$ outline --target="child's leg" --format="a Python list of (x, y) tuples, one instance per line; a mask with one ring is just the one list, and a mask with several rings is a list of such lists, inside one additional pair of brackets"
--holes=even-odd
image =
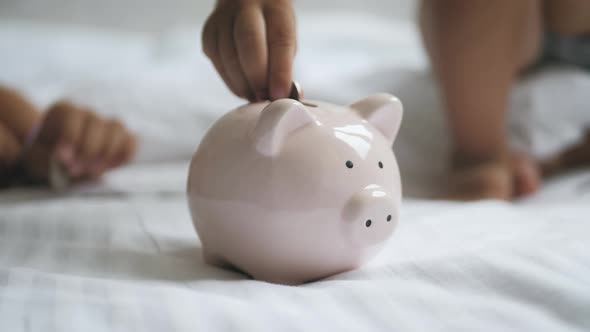
[(544, 8), (544, 14), (543, 16), (548, 30), (561, 35), (588, 35), (590, 32), (590, 1), (584, 0), (544, 0), (543, 4)]
[(513, 157), (508, 148), (505, 119), (511, 88), (520, 71), (536, 60), (540, 49), (542, 34), (542, 13), (540, 0), (448, 0), (444, 1), (424, 0), (421, 8), (420, 19), (425, 43), (440, 84), (444, 107), (447, 113), (454, 146), (454, 165), (457, 175), (451, 194), (454, 198), (467, 199), (494, 198), (509, 199), (519, 192), (527, 192), (536, 189), (538, 178), (534, 165), (526, 159)]

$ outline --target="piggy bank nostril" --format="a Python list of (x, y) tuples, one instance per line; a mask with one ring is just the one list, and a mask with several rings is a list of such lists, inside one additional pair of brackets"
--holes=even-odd
[(370, 227), (372, 223), (372, 222), (369, 218), (365, 223), (366, 227)]
[(389, 222), (390, 222), (392, 218), (391, 214), (390, 216), (389, 214), (386, 219), (388, 223)]

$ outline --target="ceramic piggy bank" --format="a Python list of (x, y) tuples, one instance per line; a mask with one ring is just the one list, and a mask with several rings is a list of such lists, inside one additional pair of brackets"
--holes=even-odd
[(291, 99), (245, 105), (225, 115), (214, 124), (203, 139), (191, 162), (188, 183), (188, 201), (194, 224), (202, 243), (204, 259), (211, 264), (239, 269), (256, 279), (283, 284), (296, 284), (315, 280), (358, 267), (377, 253), (396, 228), (401, 200), (401, 187), (398, 166), (391, 148), (402, 120), (402, 105), (397, 98), (388, 94), (377, 94), (346, 107), (312, 101), (301, 102)]

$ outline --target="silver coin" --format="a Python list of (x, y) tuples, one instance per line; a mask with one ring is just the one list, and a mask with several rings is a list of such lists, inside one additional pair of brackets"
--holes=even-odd
[(292, 99), (299, 101), (303, 96), (303, 92), (300, 85), (297, 81), (292, 81), (291, 89), (290, 93), (289, 98)]
[(61, 164), (58, 159), (54, 157), (55, 158), (51, 158), (49, 166), (49, 182), (50, 186), (54, 191), (59, 192), (63, 192), (68, 189), (70, 184), (70, 180), (66, 170)]

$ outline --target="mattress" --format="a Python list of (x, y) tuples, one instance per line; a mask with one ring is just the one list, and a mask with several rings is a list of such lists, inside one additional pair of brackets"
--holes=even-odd
[[(188, 160), (208, 126), (219, 116), (242, 102), (229, 94), (199, 51), (197, 27), (182, 27), (157, 36), (143, 34), (9, 20), (0, 21), (0, 82), (20, 88), (41, 108), (63, 95), (93, 107), (100, 113), (122, 117), (142, 140), (137, 161), (107, 175), (99, 182), (76, 186), (60, 195), (41, 189), (14, 189), (0, 193), (0, 331), (491, 331), (581, 331), (590, 330), (590, 172), (582, 170), (549, 181), (540, 193), (515, 202), (486, 201), (463, 203), (427, 200), (445, 174), (448, 136), (439, 111), (438, 98), (415, 27), (408, 22), (393, 22), (355, 13), (340, 13), (330, 16), (308, 15), (300, 19), (301, 45), (295, 70), (309, 97), (347, 104), (372, 92), (385, 91), (399, 95), (407, 108), (403, 127), (394, 149), (401, 166), (405, 194), (399, 227), (380, 255), (363, 268), (297, 287), (270, 284), (249, 279), (242, 274), (206, 265), (200, 256), (200, 242), (192, 226), (185, 195)], [(579, 137), (585, 123), (584, 92), (590, 81), (587, 74), (572, 68), (551, 68), (520, 84), (514, 96), (511, 123), (514, 143), (539, 156), (549, 155)], [(550, 114), (557, 106), (561, 110), (558, 117)]]

